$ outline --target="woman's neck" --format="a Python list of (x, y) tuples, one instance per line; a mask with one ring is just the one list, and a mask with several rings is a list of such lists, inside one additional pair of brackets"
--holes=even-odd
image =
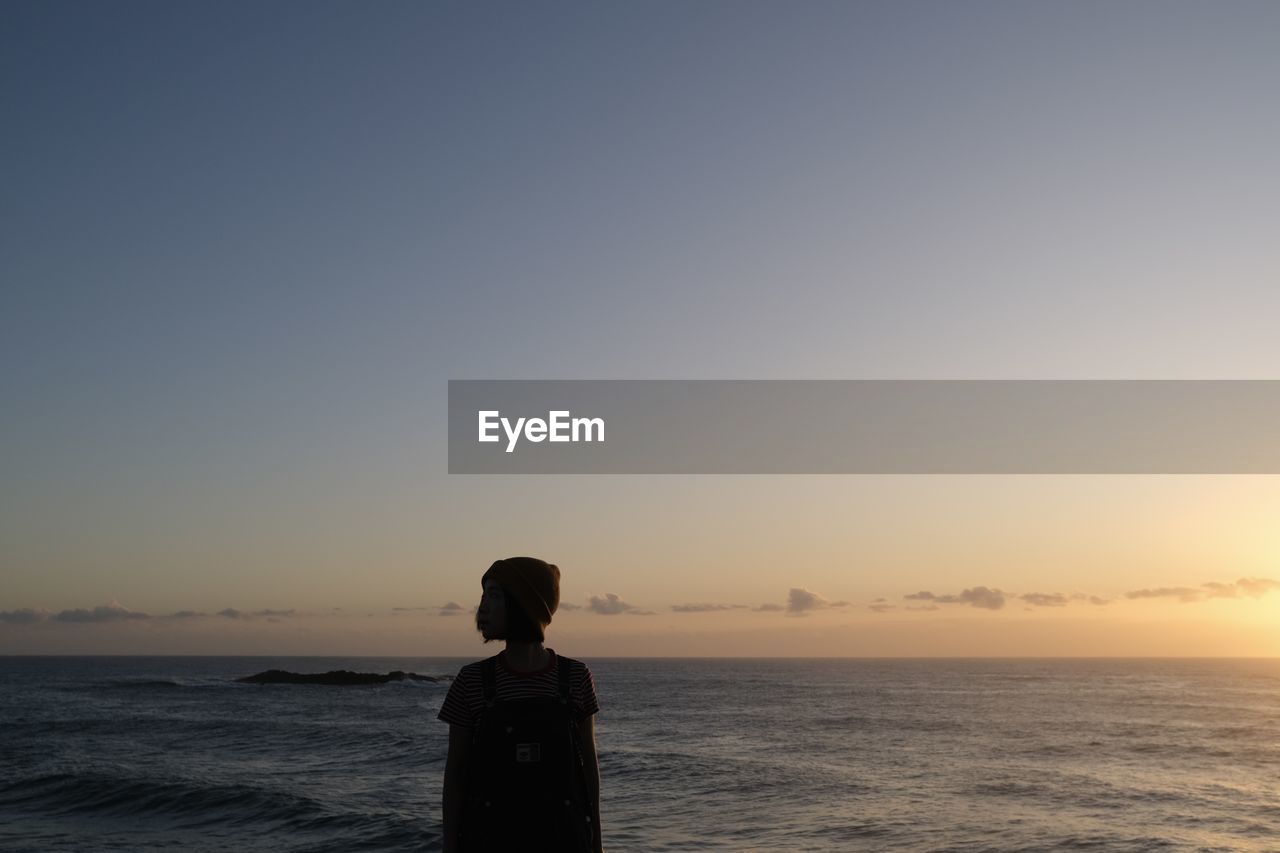
[(505, 652), (507, 666), (517, 671), (530, 672), (542, 669), (548, 665), (550, 658), (550, 653), (544, 646), (542, 642), (526, 642), (507, 640)]

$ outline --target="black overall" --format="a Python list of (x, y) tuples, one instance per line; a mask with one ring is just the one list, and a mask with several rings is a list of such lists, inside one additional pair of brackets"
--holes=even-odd
[(501, 851), (545, 851), (549, 853), (585, 853), (593, 849), (592, 811), (579, 742), (576, 714), (570, 700), (570, 659), (557, 656), (558, 697), (501, 701), (496, 695), (495, 659), (487, 659), (480, 664), (486, 706), (473, 732), (466, 773), (466, 808), (459, 835), (460, 849), (466, 853), (497, 853)]

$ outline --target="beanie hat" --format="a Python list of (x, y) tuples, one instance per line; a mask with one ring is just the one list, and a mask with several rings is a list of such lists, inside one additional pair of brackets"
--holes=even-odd
[(515, 598), (532, 621), (544, 627), (549, 624), (558, 606), (560, 572), (557, 566), (533, 557), (513, 557), (494, 562), (482, 578), (482, 585), (488, 578), (494, 578), (500, 583), (506, 593)]

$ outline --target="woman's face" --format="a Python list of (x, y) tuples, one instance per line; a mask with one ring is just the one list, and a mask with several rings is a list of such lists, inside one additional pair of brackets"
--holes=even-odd
[(486, 640), (504, 640), (507, 628), (506, 622), (505, 593), (500, 583), (492, 577), (484, 581), (482, 597), (476, 615), (476, 626)]

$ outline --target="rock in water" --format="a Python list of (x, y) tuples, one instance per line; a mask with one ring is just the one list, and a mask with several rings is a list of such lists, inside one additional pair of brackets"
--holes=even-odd
[(357, 685), (380, 684), (395, 681), (408, 681), (439, 682), (443, 678), (421, 675), (397, 670), (386, 674), (370, 673), (361, 673), (344, 670), (307, 674), (274, 669), (236, 679), (237, 682), (261, 684), (274, 683), (340, 685)]

